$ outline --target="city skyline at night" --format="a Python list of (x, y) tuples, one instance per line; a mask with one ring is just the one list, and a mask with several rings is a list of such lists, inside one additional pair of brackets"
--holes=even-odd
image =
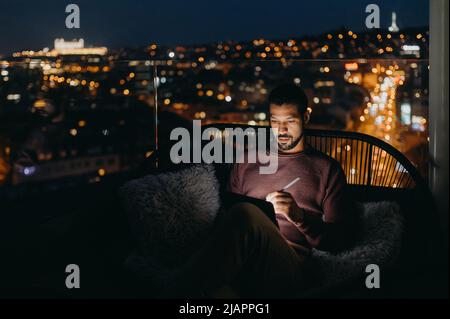
[[(305, 4), (300, 2), (286, 1), (281, 3), (248, 1), (243, 3), (232, 1), (224, 4), (196, 1), (197, 6), (176, 0), (169, 3), (156, 3), (140, 1), (132, 1), (125, 4), (118, 1), (109, 1), (108, 5), (81, 0), (77, 2), (81, 13), (81, 29), (66, 29), (64, 22), (66, 17), (65, 8), (68, 3), (53, 1), (43, 1), (36, 5), (32, 5), (33, 10), (27, 10), (30, 5), (28, 1), (0, 1), (0, 30), (9, 30), (2, 35), (4, 40), (0, 44), (0, 54), (8, 55), (15, 51), (44, 48), (54, 39), (62, 37), (67, 39), (80, 38), (89, 39), (90, 43), (103, 45), (112, 48), (140, 46), (156, 43), (163, 45), (195, 45), (221, 41), (246, 41), (258, 38), (271, 39), (315, 35), (344, 27), (359, 32), (368, 31), (364, 23), (367, 14), (365, 10), (366, 4), (356, 0), (346, 1), (346, 5), (333, 1), (321, 1)], [(397, 12), (397, 24), (402, 28), (428, 26), (428, 1), (416, 0), (412, 1), (377, 1), (380, 8), (380, 29), (387, 29), (391, 22), (392, 12)]]
[[(300, 4), (288, 3), (277, 4), (272, 12), (263, 16), (266, 21), (275, 21), (270, 33), (263, 27), (259, 33), (252, 27), (221, 41), (220, 18), (209, 27), (211, 39), (201, 44), (202, 32), (194, 32), (190, 41), (165, 34), (163, 42), (155, 40), (171, 27), (167, 23), (157, 28), (148, 28), (149, 20), (142, 16), (131, 25), (124, 16), (132, 11), (138, 16), (145, 12), (146, 3), (132, 1), (120, 11), (115, 2), (103, 10), (95, 29), (90, 28), (90, 17), (102, 7), (79, 1), (78, 5), (81, 15), (81, 30), (63, 28), (63, 32), (43, 32), (21, 50), (14, 50), (0, 58), (0, 112), (2, 123), (33, 123), (40, 126), (39, 116), (47, 113), (55, 115), (58, 109), (63, 113), (50, 121), (51, 130), (43, 126), (44, 132), (29, 131), (23, 141), (10, 130), (2, 133), (7, 145), (4, 149), (1, 180), (18, 184), (36, 179), (48, 179), (75, 173), (75, 167), (83, 167), (79, 172), (95, 173), (89, 180), (95, 182), (105, 175), (129, 169), (128, 161), (136, 165), (153, 151), (153, 137), (133, 130), (140, 126), (154, 129), (152, 109), (155, 105), (155, 84), (158, 88), (161, 109), (185, 120), (199, 119), (206, 123), (238, 123), (248, 125), (269, 125), (265, 104), (268, 93), (278, 83), (288, 81), (302, 87), (309, 97), (310, 126), (314, 128), (347, 130), (369, 134), (387, 142), (403, 152), (426, 176), (427, 100), (429, 34), (427, 24), (423, 18), (427, 11), (415, 12), (412, 18), (401, 2), (380, 2), (380, 28), (367, 28), (366, 4), (350, 0), (344, 6), (325, 1), (307, 5), (315, 14), (334, 15), (334, 19), (317, 27), (313, 16), (307, 14)], [(185, 16), (200, 14), (205, 18), (216, 15), (231, 16), (237, 24), (241, 13), (247, 23), (260, 16), (259, 12), (269, 7), (260, 6), (254, 8), (254, 15), (244, 12), (252, 7), (246, 2), (242, 12), (231, 13), (229, 5), (219, 9), (213, 4), (189, 7)], [(61, 17), (67, 18), (66, 7), (48, 0), (36, 8), (36, 16), (23, 22), (19, 29), (36, 20), (43, 9), (41, 18), (62, 10)], [(114, 27), (100, 21), (106, 17), (120, 22), (120, 29), (129, 32), (126, 40), (114, 32)], [(139, 140), (140, 147), (128, 151), (124, 136)], [(115, 45), (106, 38), (98, 39), (99, 35), (107, 26), (114, 35)], [(289, 32), (277, 32), (282, 22), (295, 22), (299, 25), (286, 28)], [(52, 33), (56, 36), (39, 47), (34, 40), (48, 38)], [(238, 25), (227, 23), (227, 38)], [(175, 15), (182, 8), (174, 1), (171, 12)], [(25, 4), (19, 1), (6, 9), (12, 11)], [(55, 20), (48, 19), (38, 27), (43, 30)], [(103, 113), (110, 115), (94, 122), (91, 118)], [(310, 27), (306, 33), (300, 26), (310, 20)], [(65, 136), (59, 143), (50, 143), (57, 135)], [(284, 10), (289, 6), (299, 9), (293, 14)], [(105, 162), (100, 156), (120, 156)], [(151, 40), (144, 35), (150, 30), (155, 31)], [(134, 113), (139, 109), (147, 115), (141, 118)], [(154, 5), (152, 12), (158, 12), (164, 5)], [(167, 19), (167, 11), (157, 19)], [(37, 162), (41, 169), (35, 174)], [(159, 66), (152, 68), (152, 60)], [(99, 139), (85, 139), (90, 135)], [(136, 124), (145, 118), (146, 123)], [(28, 36), (20, 36), (22, 42)], [(179, 28), (183, 23), (174, 23)]]
[[(137, 49), (112, 49), (105, 47), (85, 47), (86, 39), (71, 40), (55, 39), (53, 47), (34, 51), (14, 52), (11, 57), (1, 61), (0, 112), (4, 124), (18, 121), (13, 117), (21, 114), (25, 123), (28, 117), (53, 112), (54, 107), (62, 110), (64, 117), (54, 119), (60, 124), (50, 123), (56, 135), (43, 138), (42, 133), (29, 132), (25, 140), (19, 142), (12, 131), (3, 135), (8, 140), (4, 155), (9, 165), (3, 164), (3, 182), (9, 178), (15, 185), (36, 179), (45, 180), (74, 173), (76, 167), (84, 167), (79, 172), (93, 173), (89, 181), (97, 182), (105, 175), (129, 169), (129, 165), (114, 166), (119, 160), (114, 157), (105, 161), (102, 156), (119, 156), (121, 164), (132, 160), (135, 165), (150, 155), (153, 149), (151, 132), (154, 126), (151, 110), (155, 105), (153, 83), (157, 78), (161, 112), (169, 112), (185, 120), (200, 119), (205, 123), (238, 123), (248, 125), (269, 125), (265, 104), (267, 95), (277, 83), (291, 81), (305, 90), (310, 100), (309, 110), (312, 114), (310, 126), (315, 128), (347, 130), (369, 134), (389, 143), (407, 155), (426, 176), (427, 118), (428, 29), (424, 28), (410, 28), (392, 32), (383, 31), (357, 32), (342, 29), (312, 37), (273, 40), (259, 39), (243, 42), (217, 42), (206, 45), (169, 47), (153, 44)], [(26, 143), (33, 145), (35, 155), (19, 155)], [(129, 150), (125, 135), (142, 144), (134, 150)], [(61, 143), (42, 144), (39, 140), (59, 140), (58, 135), (64, 137)], [(151, 60), (160, 61), (156, 75), (151, 67)], [(143, 126), (135, 132), (137, 121), (142, 121)], [(40, 163), (40, 174), (36, 173), (35, 163)]]

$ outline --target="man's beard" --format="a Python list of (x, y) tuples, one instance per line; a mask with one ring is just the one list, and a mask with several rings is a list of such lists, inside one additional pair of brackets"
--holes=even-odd
[[(290, 143), (282, 144), (278, 142), (278, 148), (283, 151), (287, 151), (292, 149), (296, 147), (301, 140), (303, 136), (304, 135), (300, 135), (299, 137), (294, 140)], [(293, 137), (289, 135), (279, 135), (278, 138), (282, 137), (291, 138)]]

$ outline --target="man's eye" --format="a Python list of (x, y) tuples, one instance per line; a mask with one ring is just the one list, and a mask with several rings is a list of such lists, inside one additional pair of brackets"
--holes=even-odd
[(292, 124), (296, 122), (295, 120), (289, 120), (288, 123)]

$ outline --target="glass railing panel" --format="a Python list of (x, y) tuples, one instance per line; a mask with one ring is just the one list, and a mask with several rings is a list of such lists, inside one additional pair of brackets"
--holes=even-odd
[(137, 168), (155, 150), (155, 141), (154, 62), (147, 60), (120, 60), (112, 53), (95, 54), (97, 49), (92, 52), (73, 52), (69, 55), (49, 52), (34, 53), (22, 52), (0, 62), (0, 190), (14, 196), (14, 192), (23, 188), (58, 189), (71, 185), (81, 185), (100, 182), (104, 177), (128, 172)]

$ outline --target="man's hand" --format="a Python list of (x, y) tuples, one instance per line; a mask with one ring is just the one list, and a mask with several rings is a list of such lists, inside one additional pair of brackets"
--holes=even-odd
[(299, 223), (303, 221), (304, 215), (304, 211), (299, 207), (294, 199), (291, 194), (283, 191), (279, 191), (270, 193), (266, 197), (266, 201), (270, 202), (273, 204), (276, 214), (280, 214), (285, 216), (290, 222), (295, 223)]

